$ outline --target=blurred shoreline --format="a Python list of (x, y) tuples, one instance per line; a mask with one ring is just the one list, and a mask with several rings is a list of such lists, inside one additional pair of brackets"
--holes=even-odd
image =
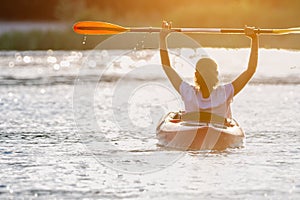
[(81, 50), (92, 49), (95, 45), (101, 41), (101, 37), (92, 37), (87, 45), (82, 45), (82, 40), (83, 36), (75, 34), (72, 29), (72, 23), (63, 21), (0, 21), (0, 51), (6, 51), (15, 50), (19, 51), (34, 50), (46, 50), (50, 49), (57, 50)]
[(69, 23), (64, 22), (52, 21), (42, 21), (38, 22), (30, 21), (0, 21), (0, 35), (8, 32), (8, 33), (13, 31), (28, 32), (34, 30), (44, 31), (48, 31), (53, 30), (53, 31), (57, 30), (57, 29), (61, 31), (62, 30), (64, 31), (68, 29)]

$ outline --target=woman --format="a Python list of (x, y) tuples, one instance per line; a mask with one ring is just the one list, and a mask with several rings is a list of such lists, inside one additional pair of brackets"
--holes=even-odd
[(186, 112), (200, 112), (211, 113), (222, 117), (231, 119), (232, 118), (230, 105), (234, 96), (242, 90), (249, 81), (256, 71), (258, 56), (258, 36), (253, 27), (245, 27), (245, 35), (251, 39), (251, 52), (247, 69), (242, 73), (232, 82), (224, 85), (218, 85), (219, 81), (218, 76), (218, 66), (211, 58), (202, 58), (197, 62), (194, 79), (195, 85), (191, 85), (182, 80), (175, 70), (171, 67), (167, 48), (167, 43), (166, 39), (171, 31), (171, 24), (164, 21), (162, 25), (162, 30), (160, 33), (160, 49), (161, 63), (166, 74), (173, 86), (180, 94), (184, 102)]

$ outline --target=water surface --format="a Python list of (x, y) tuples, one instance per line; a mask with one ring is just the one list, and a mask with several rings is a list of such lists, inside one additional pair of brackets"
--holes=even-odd
[[(300, 195), (300, 146), (299, 123), (300, 91), (299, 83), (300, 73), (300, 53), (296, 51), (261, 49), (259, 67), (254, 79), (233, 101), (233, 114), (247, 134), (245, 148), (231, 149), (220, 152), (191, 152), (171, 151), (156, 146), (155, 131), (151, 129), (158, 119), (151, 117), (153, 107), (162, 105), (160, 112), (165, 112), (165, 109), (182, 109), (182, 105), (168, 88), (168, 82), (156, 67), (153, 73), (142, 74), (137, 73), (132, 76), (127, 76), (129, 72), (149, 63), (155, 63), (159, 58), (156, 51), (139, 51), (116, 58), (113, 64), (109, 67), (99, 64), (99, 59), (106, 60), (111, 54), (119, 55), (108, 51), (100, 51), (94, 54), (88, 51), (52, 51), (0, 52), (0, 59), (0, 145), (0, 199), (20, 198), (31, 199), (49, 198), (66, 199), (86, 198), (109, 199), (201, 199), (207, 198), (222, 199), (298, 199)], [(207, 49), (206, 51), (219, 62), (223, 82), (230, 80), (245, 68), (248, 56), (248, 49)], [(117, 105), (121, 105), (120, 113), (125, 114), (122, 110), (127, 102), (120, 100), (121, 104), (112, 104), (119, 83), (130, 86), (138, 86), (139, 90), (130, 97), (128, 118), (121, 118), (126, 122), (133, 119), (132, 124), (125, 123), (124, 130), (115, 125), (110, 117)], [(74, 98), (74, 91), (79, 88), (87, 88), (82, 94), (95, 86), (95, 99), (91, 100), (98, 131), (92, 128), (87, 114), (91, 106), (88, 98)], [(172, 61), (188, 81), (192, 80), (182, 64), (175, 57)], [(180, 55), (187, 50), (178, 50)], [(78, 103), (79, 107), (74, 108), (74, 102)], [(139, 95), (150, 95), (140, 99)], [(105, 71), (101, 79), (99, 73)], [(154, 88), (149, 94), (149, 86)], [(198, 52), (191, 50), (190, 55)], [(163, 90), (163, 95), (156, 94)], [(89, 67), (82, 70), (84, 65)], [(76, 79), (79, 74), (80, 80)]]

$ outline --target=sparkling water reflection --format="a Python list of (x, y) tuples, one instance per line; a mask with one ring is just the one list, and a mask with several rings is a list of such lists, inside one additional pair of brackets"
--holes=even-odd
[[(78, 199), (86, 198), (109, 199), (190, 199), (208, 198), (221, 199), (227, 198), (246, 199), (298, 199), (300, 195), (300, 160), (299, 109), (300, 103), (299, 70), (299, 52), (280, 50), (261, 50), (260, 68), (251, 85), (235, 98), (233, 106), (233, 113), (246, 132), (247, 136), (245, 149), (231, 149), (221, 152), (188, 152), (168, 151), (155, 146), (156, 141), (154, 133), (134, 132), (120, 130), (111, 127), (109, 121), (102, 117), (111, 105), (107, 99), (112, 95), (111, 91), (123, 67), (126, 69), (136, 62), (135, 56), (150, 56), (146, 61), (159, 58), (155, 52), (143, 52), (123, 59), (128, 59), (127, 66), (119, 65), (116, 70), (108, 73), (102, 88), (97, 94), (96, 115), (106, 137), (106, 142), (112, 142), (130, 155), (146, 155), (151, 151), (164, 151), (173, 156), (179, 156), (179, 159), (167, 167), (153, 173), (143, 174), (129, 174), (114, 170), (99, 163), (78, 137), (78, 129), (74, 121), (73, 104), (73, 92), (76, 75), (88, 52), (50, 51), (34, 52), (0, 52), (0, 59), (0, 122), (0, 199), (20, 198), (31, 199), (37, 198)], [(247, 50), (208, 49), (209, 54), (215, 56), (219, 63), (225, 81), (241, 71), (247, 57)], [(98, 80), (94, 73), (103, 66), (98, 65), (98, 58), (105, 59), (109, 55), (107, 51), (97, 52), (84, 78), (92, 82)], [(127, 163), (132, 160), (117, 160), (113, 158), (118, 152), (99, 149), (98, 153), (114, 164)], [(139, 79), (133, 78), (124, 81), (143, 85), (148, 80), (165, 81), (158, 75), (152, 74)], [(86, 129), (85, 132), (92, 142), (98, 138), (98, 134)], [(129, 115), (140, 114), (140, 110), (135, 107)], [(144, 160), (136, 160), (136, 165), (142, 165)], [(143, 109), (151, 109), (150, 104), (145, 104)], [(179, 71), (183, 67), (178, 65)]]

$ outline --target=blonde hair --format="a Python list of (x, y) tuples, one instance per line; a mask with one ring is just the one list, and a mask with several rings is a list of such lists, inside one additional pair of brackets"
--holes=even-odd
[(206, 85), (209, 91), (211, 91), (216, 87), (218, 86), (219, 82), (218, 74), (219, 76), (218, 70), (218, 66), (215, 61), (209, 58), (200, 58), (196, 65), (195, 82), (195, 84), (196, 86), (202, 88), (200, 87), (204, 84)]

